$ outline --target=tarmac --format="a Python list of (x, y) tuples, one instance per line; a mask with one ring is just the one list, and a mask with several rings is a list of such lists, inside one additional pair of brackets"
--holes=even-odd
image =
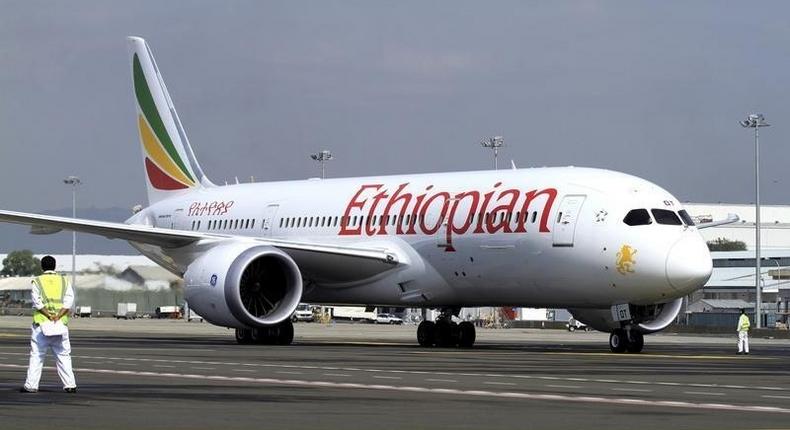
[(0, 317), (0, 429), (29, 429), (60, 427), (87, 429), (243, 429), (415, 429), (519, 428), (757, 429), (790, 428), (790, 340), (753, 338), (751, 356), (735, 356), (735, 333), (730, 336), (662, 334), (647, 336), (645, 350), (640, 354), (610, 354), (607, 333), (530, 329), (478, 329), (478, 341), (473, 349), (422, 348), (416, 345), (415, 326), (379, 326), (367, 324), (296, 324), (296, 337), (293, 346), (236, 345), (232, 331), (205, 323), (163, 320), (78, 319), (70, 324), (74, 365), (79, 388), (76, 394), (63, 393), (49, 358), (39, 394), (18, 393), (25, 376), (29, 349), (29, 317)]

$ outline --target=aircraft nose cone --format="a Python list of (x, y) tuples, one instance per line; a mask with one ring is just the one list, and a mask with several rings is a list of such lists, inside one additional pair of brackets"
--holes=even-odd
[(711, 276), (712, 270), (712, 260), (707, 246), (701, 237), (686, 236), (677, 241), (670, 249), (666, 263), (666, 276), (669, 283), (677, 292), (689, 293), (703, 286)]

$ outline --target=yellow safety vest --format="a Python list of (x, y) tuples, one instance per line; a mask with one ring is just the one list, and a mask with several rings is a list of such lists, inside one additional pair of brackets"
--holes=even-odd
[(737, 331), (748, 331), (750, 328), (750, 321), (747, 315), (742, 313), (739, 319)]
[[(64, 276), (54, 273), (46, 273), (34, 278), (33, 282), (40, 292), (45, 307), (50, 314), (56, 315), (63, 307), (63, 301), (67, 288), (67, 282)], [(34, 308), (33, 317), (34, 323), (40, 324), (49, 320), (43, 313)], [(68, 313), (60, 319), (64, 324), (68, 324)]]

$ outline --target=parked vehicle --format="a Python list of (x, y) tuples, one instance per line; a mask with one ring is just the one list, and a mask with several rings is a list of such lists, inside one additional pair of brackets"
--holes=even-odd
[(117, 311), (115, 315), (116, 319), (133, 319), (137, 318), (137, 303), (117, 303)]
[(368, 311), (366, 307), (340, 306), (335, 306), (332, 310), (332, 317), (337, 320), (343, 319), (353, 321), (376, 322), (376, 316), (375, 309)]
[(573, 318), (570, 318), (568, 324), (567, 322), (566, 326), (568, 329), (568, 331), (572, 332), (577, 330), (592, 331), (592, 328), (591, 328), (585, 324)]
[(188, 313), (187, 320), (190, 322), (194, 320), (198, 320), (200, 322), (204, 322), (204, 318), (191, 309), (188, 309)]
[(159, 319), (168, 318), (172, 318), (176, 319), (180, 317), (181, 313), (178, 306), (160, 306), (155, 309), (156, 318), (161, 318)]
[(78, 317), (86, 317), (90, 318), (92, 315), (92, 310), (90, 306), (78, 306), (75, 311), (74, 315)]
[(381, 313), (376, 316), (376, 324), (403, 324), (403, 320), (395, 315), (386, 313)]
[(307, 322), (312, 322), (316, 319), (313, 312), (313, 308), (311, 305), (303, 304), (299, 304), (293, 314), (291, 318), (293, 322), (300, 322), (298, 321)]

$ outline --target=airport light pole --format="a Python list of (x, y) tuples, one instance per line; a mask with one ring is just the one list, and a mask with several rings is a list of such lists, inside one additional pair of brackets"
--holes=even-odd
[(325, 162), (333, 159), (333, 156), (329, 150), (324, 150), (315, 154), (311, 154), (310, 157), (314, 160), (319, 162), (321, 166), (321, 178), (325, 180)]
[(749, 114), (746, 119), (740, 122), (743, 128), (754, 128), (755, 154), (755, 250), (756, 293), (756, 301), (755, 310), (756, 328), (762, 328), (762, 303), (760, 279), (761, 277), (761, 247), (760, 236), (761, 232), (760, 215), (760, 192), (759, 169), (759, 128), (769, 126), (763, 115), (764, 114)]
[(494, 153), (494, 164), (495, 170), (498, 170), (498, 152), (500, 148), (504, 145), (504, 138), (501, 136), (495, 136), (490, 138), (484, 139), (481, 142), (481, 146), (487, 148), (492, 149)]
[[(76, 219), (76, 192), (77, 186), (81, 184), (80, 178), (76, 176), (69, 176), (64, 178), (63, 182), (68, 185), (72, 185), (72, 217)], [(76, 284), (75, 280), (76, 276), (76, 232), (72, 230), (72, 288), (76, 288)]]

